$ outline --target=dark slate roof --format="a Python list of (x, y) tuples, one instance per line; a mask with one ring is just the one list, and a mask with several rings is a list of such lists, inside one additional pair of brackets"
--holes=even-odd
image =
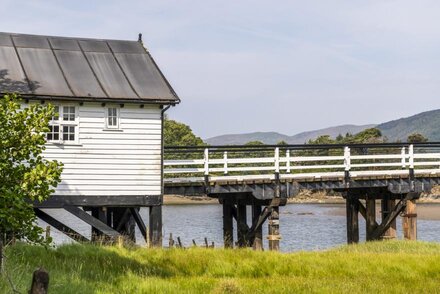
[(150, 55), (140, 42), (136, 41), (106, 40), (43, 36), (6, 33), (0, 33), (0, 94), (16, 92), (25, 97), (45, 99), (68, 99), (114, 101), (130, 101), (173, 104), (180, 102), (178, 97)]

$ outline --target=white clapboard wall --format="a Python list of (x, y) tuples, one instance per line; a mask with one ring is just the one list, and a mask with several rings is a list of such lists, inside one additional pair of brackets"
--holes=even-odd
[[(157, 195), (161, 195), (161, 109), (155, 105), (145, 105), (143, 109), (138, 105), (125, 104), (120, 110), (119, 130), (110, 130), (105, 128), (105, 120), (107, 108), (110, 104), (103, 106), (99, 103), (86, 103), (82, 105), (76, 104), (77, 114), (76, 122), (78, 127), (78, 138), (76, 142), (52, 143), (47, 143), (43, 156), (48, 159), (55, 159), (61, 161), (64, 165), (61, 182), (56, 189), (54, 195), (113, 196)], [(62, 106), (67, 103), (58, 103)]]

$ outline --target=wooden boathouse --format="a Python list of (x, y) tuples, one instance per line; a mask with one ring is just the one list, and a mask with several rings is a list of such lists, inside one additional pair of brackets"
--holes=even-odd
[[(47, 209), (62, 208), (92, 226), (92, 237), (127, 235), (134, 239), (135, 223), (152, 246), (162, 245), (162, 215), (161, 210), (163, 190), (162, 162), (164, 113), (170, 106), (180, 102), (178, 97), (143, 44), (140, 35), (138, 41), (107, 40), (0, 33), (0, 94), (15, 92), (20, 94), (25, 103), (52, 103), (59, 114), (51, 120), (45, 153), (45, 158), (60, 160), (64, 165), (62, 179), (53, 196), (47, 202), (35, 204), (35, 212), (39, 218), (75, 239), (84, 241), (88, 239), (71, 228), (60, 219), (56, 219), (49, 214)], [(149, 207), (149, 227), (148, 231), (139, 213), (139, 207)]]

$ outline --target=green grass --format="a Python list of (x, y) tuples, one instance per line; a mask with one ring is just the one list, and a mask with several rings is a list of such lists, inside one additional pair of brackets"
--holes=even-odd
[[(89, 245), (67, 245), (54, 249), (20, 244), (7, 248), (6, 272), (21, 293), (27, 293), (33, 271), (41, 265), (50, 272), (50, 293), (254, 293), (357, 293), (361, 292), (376, 293), (406, 293), (410, 292), (431, 293), (440, 293), (440, 245), (433, 243), (397, 241), (387, 241), (348, 246), (320, 252), (302, 252), (285, 254), (273, 252), (256, 252), (249, 250), (195, 249), (181, 250), (177, 249), (169, 250), (137, 248), (133, 249), (124, 249), (113, 247), (101, 247)], [(0, 293), (13, 293), (4, 274), (0, 279)]]

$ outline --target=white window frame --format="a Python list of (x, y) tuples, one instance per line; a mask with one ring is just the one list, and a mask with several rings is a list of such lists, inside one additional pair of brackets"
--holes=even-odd
[[(58, 120), (52, 119), (49, 123), (49, 125), (54, 126), (59, 126), (59, 140), (51, 140), (47, 139), (47, 142), (51, 143), (68, 145), (69, 144), (79, 144), (79, 109), (77, 105), (71, 104), (52, 104), (59, 109), (58, 114)], [(64, 134), (64, 130), (62, 129), (66, 126), (75, 127), (74, 136), (74, 140), (63, 140)], [(64, 120), (64, 107), (74, 107), (75, 111), (75, 115), (74, 120)]]
[[(120, 130), (120, 107), (114, 106), (107, 106), (105, 109), (105, 129), (108, 130)], [(110, 119), (109, 113), (109, 109), (115, 109), (116, 111), (116, 125), (109, 125), (109, 117)]]

